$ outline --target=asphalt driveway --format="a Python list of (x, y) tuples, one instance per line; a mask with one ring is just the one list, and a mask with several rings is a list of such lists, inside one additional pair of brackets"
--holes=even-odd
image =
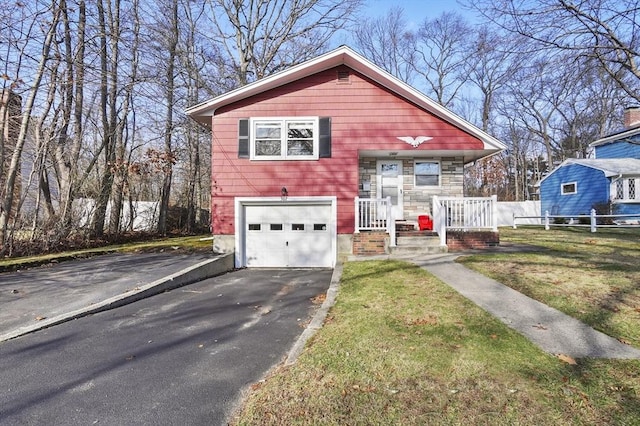
[(223, 425), (240, 397), (243, 388), (257, 381), (272, 367), (283, 360), (317, 307), (311, 300), (328, 289), (332, 270), (304, 269), (270, 270), (240, 270), (183, 287), (115, 309), (72, 321), (1, 343), (0, 350), (0, 424), (54, 424), (77, 425), (96, 424)]
[(12, 272), (0, 273), (0, 335), (22, 326), (96, 304), (102, 300), (124, 293), (212, 257), (210, 254), (198, 253), (193, 254), (165, 253), (138, 253), (136, 254), (111, 254), (53, 264)]

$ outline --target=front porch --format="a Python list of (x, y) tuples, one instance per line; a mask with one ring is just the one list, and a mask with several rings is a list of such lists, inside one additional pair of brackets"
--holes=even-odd
[(449, 251), (484, 248), (497, 245), (499, 241), (496, 210), (497, 197), (479, 198), (443, 197), (433, 196), (431, 206), (433, 229), (421, 229), (417, 222), (395, 219), (392, 198), (355, 198), (355, 226), (352, 251), (354, 255), (439, 253)]

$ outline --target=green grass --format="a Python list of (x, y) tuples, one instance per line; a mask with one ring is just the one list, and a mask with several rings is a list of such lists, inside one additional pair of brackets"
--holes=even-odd
[(577, 318), (607, 334), (640, 348), (640, 232), (635, 229), (605, 230), (592, 233), (584, 229), (567, 228), (545, 231), (538, 228), (512, 229), (501, 229), (501, 242), (534, 244), (542, 249), (536, 253), (500, 254), (484, 254), (465, 257), (459, 260), (465, 265), (497, 280), (529, 296)]
[(99, 247), (44, 254), (40, 255), (0, 259), (0, 271), (12, 270), (44, 264), (110, 253), (119, 252), (123, 253), (132, 252), (155, 251), (210, 251), (212, 246), (211, 240), (203, 240), (207, 235), (194, 236), (162, 238), (146, 241), (117, 244)]
[(640, 361), (578, 360), (578, 365), (570, 365), (541, 351), (527, 340), (464, 298), (431, 275), (411, 264), (395, 261), (370, 261), (345, 263), (337, 304), (330, 312), (323, 328), (317, 333), (294, 365), (277, 369), (263, 382), (254, 386), (234, 424), (294, 425), (299, 424), (360, 425), (487, 425), (638, 424), (640, 417)]

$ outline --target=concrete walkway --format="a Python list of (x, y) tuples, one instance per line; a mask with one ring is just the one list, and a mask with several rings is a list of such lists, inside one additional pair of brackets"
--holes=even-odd
[(402, 258), (425, 269), (488, 312), (522, 334), (545, 351), (552, 354), (562, 354), (578, 358), (640, 359), (640, 351), (590, 327), (578, 320), (518, 292), (496, 281), (469, 269), (454, 261), (460, 254), (443, 254), (408, 258)]

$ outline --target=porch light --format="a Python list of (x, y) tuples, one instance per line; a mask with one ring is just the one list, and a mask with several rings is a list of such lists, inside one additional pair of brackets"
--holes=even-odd
[(281, 190), (281, 199), (282, 201), (286, 201), (288, 196), (288, 191), (286, 187), (282, 187)]

